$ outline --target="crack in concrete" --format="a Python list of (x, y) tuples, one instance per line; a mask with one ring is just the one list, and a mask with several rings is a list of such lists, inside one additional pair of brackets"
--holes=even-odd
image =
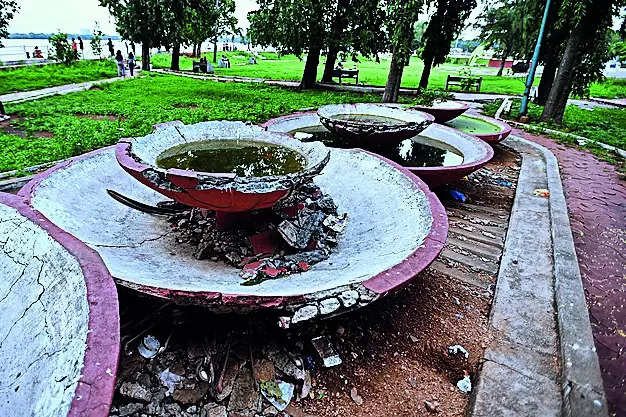
[(169, 231), (154, 238), (148, 238), (141, 241), (135, 244), (118, 245), (108, 244), (97, 244), (89, 242), (84, 242), (89, 246), (101, 248), (135, 248), (139, 247), (148, 242), (156, 241), (166, 237), (173, 232)]

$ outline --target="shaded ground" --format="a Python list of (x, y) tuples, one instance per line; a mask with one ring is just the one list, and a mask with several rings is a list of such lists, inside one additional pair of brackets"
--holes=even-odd
[(594, 157), (590, 152), (560, 145), (550, 139), (516, 130), (515, 134), (540, 144), (550, 149), (558, 159), (582, 278), (605, 388), (611, 412), (617, 416), (626, 415), (626, 268), (626, 183), (620, 179), (615, 167)]
[[(122, 353), (112, 416), (132, 415), (169, 416), (233, 416), (277, 415), (277, 411), (260, 398), (257, 384), (270, 376), (296, 383), (296, 392), (305, 398), (293, 400), (288, 409), (291, 416), (412, 416), (429, 414), (425, 401), (436, 407), (438, 416), (464, 416), (467, 412), (470, 394), (460, 392), (456, 384), (467, 372), (475, 383), (480, 358), (488, 340), (487, 326), (495, 278), (491, 265), (498, 265), (519, 169), (518, 160), (512, 153), (500, 151), (487, 167), (454, 187), (469, 198), (463, 204), (452, 201), (447, 188), (438, 191), (451, 219), (451, 239), (439, 261), (444, 269), (431, 267), (401, 291), (355, 313), (289, 330), (278, 329), (275, 317), (260, 316), (236, 317), (207, 315), (200, 309), (174, 307), (121, 290), (122, 322)], [(324, 368), (310, 342), (313, 337), (326, 335), (344, 362), (334, 368)], [(138, 343), (145, 334), (152, 334), (164, 344), (169, 339), (168, 348), (151, 361), (137, 354)], [(158, 375), (166, 369), (183, 378), (168, 396)], [(460, 344), (469, 351), (468, 361), (461, 355), (448, 355), (448, 346)], [(447, 274), (445, 268), (456, 271), (454, 278)], [(482, 256), (467, 248), (477, 246)], [(483, 239), (493, 240), (492, 244), (480, 244)]]

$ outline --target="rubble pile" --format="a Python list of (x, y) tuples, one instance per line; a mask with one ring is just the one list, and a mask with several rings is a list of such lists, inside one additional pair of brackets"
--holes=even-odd
[(326, 195), (311, 181), (303, 184), (287, 197), (279, 202), (271, 209), (239, 214), (226, 214), (221, 219), (214, 212), (197, 208), (191, 208), (169, 217), (168, 221), (176, 233), (175, 242), (193, 247), (195, 257), (216, 262), (221, 261), (241, 269), (242, 285), (254, 285), (268, 279), (274, 279), (294, 273), (307, 271), (313, 264), (326, 260), (330, 255), (347, 223), (347, 214), (339, 214), (332, 198)]

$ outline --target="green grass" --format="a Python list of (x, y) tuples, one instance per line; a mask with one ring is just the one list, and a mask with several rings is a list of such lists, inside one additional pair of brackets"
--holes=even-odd
[[(300, 80), (304, 67), (304, 62), (293, 55), (287, 55), (278, 59), (275, 53), (261, 53), (265, 59), (258, 60), (258, 64), (254, 65), (248, 64), (248, 54), (244, 50), (234, 52), (218, 52), (218, 57), (225, 53), (231, 62), (231, 68), (215, 68), (216, 74), (283, 80)], [(481, 92), (499, 94), (523, 94), (525, 80), (522, 76), (510, 77), (499, 77), (495, 75), (482, 74), (479, 72), (490, 71), (485, 67), (471, 67), (474, 75), (483, 77)], [(379, 63), (366, 59), (362, 59), (358, 66), (360, 70), (359, 79), (360, 83), (382, 86), (386, 83), (389, 66), (389, 60), (383, 60)], [(626, 80), (609, 79), (601, 84), (595, 83), (590, 86), (590, 95), (594, 97), (613, 98), (626, 97)], [(458, 75), (465, 66), (449, 63), (433, 68), (429, 81), (429, 89), (444, 89), (447, 75)], [(421, 60), (413, 57), (409, 65), (405, 68), (402, 81), (402, 87), (418, 87), (423, 67)], [(155, 68), (169, 68), (171, 61), (171, 56), (165, 53), (152, 56), (152, 63)], [(181, 70), (191, 70), (193, 58), (181, 57), (180, 64)], [(318, 80), (322, 76), (325, 60), (323, 56), (318, 71)], [(212, 60), (212, 53), (204, 53), (208, 60)], [(346, 69), (352, 67), (352, 62), (345, 62)], [(534, 85), (538, 85), (540, 79), (536, 77)], [(354, 80), (348, 79), (345, 83), (352, 84)]]
[(84, 82), (113, 77), (117, 75), (116, 64), (110, 60), (102, 61), (80, 61), (68, 66), (61, 64), (53, 64), (41, 66), (32, 66), (24, 67), (8, 70), (0, 70), (0, 94), (23, 91), (29, 91), (49, 87), (67, 84)]
[[(17, 104), (7, 104), (7, 111), (16, 118), (13, 126), (25, 132), (26, 138), (0, 133), (0, 172), (23, 168), (51, 161), (63, 159), (115, 143), (122, 137), (142, 136), (151, 132), (154, 124), (175, 120), (180, 120), (187, 124), (219, 119), (252, 121), (258, 123), (273, 117), (307, 107), (317, 107), (324, 104), (347, 102), (380, 101), (380, 96), (323, 91), (300, 91), (257, 84), (221, 83), (151, 73), (147, 77), (104, 85), (97, 89)], [(100, 115), (112, 115), (114, 120), (97, 120), (80, 116), (85, 114)], [(53, 138), (36, 137), (39, 130), (53, 133)]]

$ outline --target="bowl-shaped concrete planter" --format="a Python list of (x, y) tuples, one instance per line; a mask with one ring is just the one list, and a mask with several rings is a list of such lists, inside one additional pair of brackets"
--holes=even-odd
[(62, 416), (107, 416), (113, 396), (120, 344), (118, 302), (115, 285), (98, 254), (71, 235), (57, 228), (43, 216), (24, 204), (23, 200), (12, 195), (0, 194), (0, 341), (0, 357), (2, 361), (0, 368), (0, 397), (2, 404), (2, 415), (55, 417)]
[(271, 309), (282, 315), (292, 316), (294, 321), (341, 313), (366, 305), (404, 285), (432, 262), (443, 247), (447, 233), (447, 216), (439, 200), (418, 177), (401, 167), (372, 154), (359, 150), (331, 149), (330, 161), (320, 175), (314, 177), (313, 181), (336, 202), (339, 211), (347, 213), (348, 223), (338, 242), (337, 246), (328, 259), (314, 265), (307, 271), (252, 286), (243, 286), (239, 269), (221, 263), (195, 259), (194, 249), (177, 243), (175, 234), (165, 219), (134, 210), (110, 198), (105, 189), (112, 189), (148, 204), (155, 204), (164, 198), (151, 188), (141, 186), (121, 169), (116, 161), (114, 148), (110, 147), (72, 159), (38, 176), (20, 191), (21, 196), (58, 226), (86, 242), (98, 252), (119, 284), (136, 290), (182, 303), (196, 303), (218, 312), (245, 312), (257, 309)]
[(321, 123), (328, 129), (353, 141), (355, 146), (394, 145), (405, 139), (418, 134), (434, 121), (434, 116), (416, 111), (407, 111), (403, 109), (376, 104), (366, 103), (340, 104), (322, 106), (317, 111)]
[[(415, 137), (415, 141), (424, 143), (424, 139), (430, 140), (430, 144), (442, 149), (447, 149), (463, 156), (462, 164), (449, 166), (422, 167), (404, 166), (418, 176), (431, 187), (436, 187), (448, 183), (454, 182), (483, 166), (493, 157), (493, 149), (488, 144), (473, 136), (440, 124), (432, 124), (419, 135)], [(312, 132), (324, 131), (325, 127), (321, 123), (316, 113), (312, 112), (302, 112), (288, 115), (269, 120), (260, 126), (272, 132), (291, 133), (295, 131)]]
[[(304, 143), (292, 140), (289, 136), (266, 132), (256, 126), (248, 125), (242, 122), (214, 121), (188, 125), (176, 122), (156, 126), (156, 131), (144, 137), (120, 140), (116, 148), (116, 156), (119, 164), (137, 180), (164, 195), (186, 205), (214, 210), (220, 212), (241, 212), (272, 207), (279, 200), (284, 197), (295, 187), (304, 181), (320, 173), (328, 161), (329, 152), (322, 143)], [(208, 173), (174, 168), (163, 169), (156, 166), (159, 156), (171, 149), (182, 149), (200, 145), (206, 141), (247, 140), (285, 148), (296, 152), (305, 159), (304, 169), (294, 173), (283, 175), (256, 177), (240, 177), (232, 173)]]
[(413, 167), (407, 166), (406, 168), (417, 175), (431, 187), (435, 187), (454, 182), (458, 180), (483, 166), (492, 159), (494, 153), (492, 148), (488, 144), (473, 136), (452, 128), (438, 124), (432, 124), (419, 136), (413, 139), (418, 142), (427, 139), (431, 145), (435, 142), (439, 142), (439, 148), (451, 148), (457, 153), (463, 155), (463, 161), (460, 165), (431, 167)]
[(409, 108), (412, 109), (434, 115), (436, 123), (444, 123), (459, 116), (469, 109), (468, 105), (450, 100), (439, 100), (434, 102), (431, 106), (414, 105)]
[(492, 144), (497, 143), (505, 139), (511, 132), (511, 127), (507, 124), (496, 119), (481, 115), (472, 113), (473, 114), (464, 114), (446, 123), (447, 126), (463, 131), (479, 138), (484, 141)]

